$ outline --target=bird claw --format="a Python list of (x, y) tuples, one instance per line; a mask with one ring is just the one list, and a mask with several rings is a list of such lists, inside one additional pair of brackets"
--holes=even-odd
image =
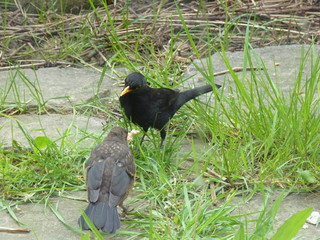
[(123, 209), (122, 210), (121, 217), (125, 217), (126, 215), (134, 210), (134, 208), (125, 207), (122, 205), (119, 206)]

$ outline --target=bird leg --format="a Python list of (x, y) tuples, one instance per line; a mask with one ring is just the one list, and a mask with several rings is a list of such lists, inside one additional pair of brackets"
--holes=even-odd
[(142, 144), (142, 143), (145, 137), (148, 130), (148, 128), (143, 127), (144, 134), (141, 139), (140, 144), (141, 146)]
[(135, 209), (131, 208), (129, 210), (129, 207), (125, 207), (123, 204), (123, 201), (120, 205), (119, 203), (119, 207), (121, 207), (122, 211), (122, 216), (123, 218), (126, 214), (127, 216), (127, 213), (131, 212)]
[(160, 148), (162, 148), (164, 140), (165, 140), (166, 134), (166, 132), (163, 128), (160, 132), (161, 139)]
[(146, 134), (146, 133), (145, 131), (141, 139), (140, 144), (141, 146), (142, 144), (142, 143)]

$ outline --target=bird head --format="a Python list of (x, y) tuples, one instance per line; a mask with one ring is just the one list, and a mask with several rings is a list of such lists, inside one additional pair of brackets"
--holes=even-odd
[(126, 129), (119, 127), (113, 127), (110, 131), (108, 135), (105, 139), (107, 141), (115, 141), (125, 143), (127, 142), (128, 132)]
[(141, 74), (137, 72), (133, 72), (126, 77), (125, 82), (125, 87), (123, 91), (121, 92), (120, 96), (122, 96), (134, 90), (139, 89), (147, 85), (145, 77)]

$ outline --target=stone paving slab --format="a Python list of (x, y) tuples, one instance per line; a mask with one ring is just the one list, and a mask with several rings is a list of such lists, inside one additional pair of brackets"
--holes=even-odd
[[(17, 228), (22, 228), (32, 230), (28, 233), (14, 233), (0, 232), (0, 239), (7, 240), (76, 240), (80, 239), (81, 234), (74, 231), (68, 228), (60, 221), (58, 219), (52, 211), (49, 206), (45, 206), (45, 204), (29, 203), (24, 203), (12, 208), (12, 209), (19, 221), (25, 225), (20, 226), (15, 222), (7, 211), (0, 211), (0, 227)], [(75, 191), (77, 192), (64, 193), (62, 197), (54, 197), (50, 199), (49, 204), (56, 209), (63, 219), (65, 223), (74, 228), (80, 230), (78, 223), (78, 219), (81, 213), (81, 210), (85, 209), (88, 203), (85, 201), (87, 197), (87, 191)], [(109, 234), (103, 234), (105, 239), (110, 239), (110, 235), (115, 240), (122, 240), (124, 236), (113, 236)], [(117, 231), (126, 229), (127, 224), (121, 220), (121, 229)], [(131, 201), (132, 195), (131, 193), (126, 200), (125, 204)], [(84, 231), (85, 235), (91, 231)], [(122, 209), (119, 209), (119, 213), (121, 213)], [(130, 216), (126, 216), (126, 218), (131, 218)]]
[[(319, 191), (314, 193), (289, 193), (282, 202), (279, 209), (275, 219), (275, 223), (274, 230), (278, 229), (286, 220), (294, 214), (308, 208), (313, 207), (315, 211), (320, 211), (320, 202)], [(240, 214), (254, 213), (262, 210), (263, 197), (261, 193), (257, 193), (246, 203), (242, 203), (244, 198), (240, 197), (235, 197), (233, 200), (234, 203), (241, 203), (232, 214), (236, 215)], [(316, 240), (320, 238), (320, 228), (315, 225), (305, 224), (306, 228), (300, 230), (295, 239), (304, 240)], [(268, 197), (268, 206), (274, 203), (276, 199), (281, 195), (281, 191), (275, 191), (271, 192), (265, 193)], [(247, 219), (253, 220), (257, 218), (259, 214), (258, 213), (247, 216)], [(249, 228), (249, 229), (254, 227), (254, 221)]]
[[(103, 78), (99, 89), (99, 82), (101, 77), (101, 73), (88, 68), (75, 68), (71, 67), (65, 68), (51, 67), (49, 68), (41, 68), (37, 70), (26, 69), (2, 71), (0, 75), (0, 88), (4, 93), (9, 92), (7, 99), (8, 102), (16, 102), (19, 96), (20, 102), (28, 102), (28, 105), (36, 105), (37, 103), (32, 94), (39, 94), (47, 104), (46, 106), (50, 108), (69, 109), (74, 105), (84, 103), (86, 102), (98, 93), (100, 97), (115, 96), (115, 92), (121, 92), (120, 82), (124, 80), (125, 73), (121, 73), (124, 69), (120, 69), (116, 72), (124, 76), (118, 77), (115, 72), (108, 72)], [(38, 93), (34, 89), (34, 85), (39, 91)]]
[[(275, 223), (274, 230), (281, 226), (284, 222), (294, 214), (308, 208), (313, 207), (315, 211), (320, 211), (320, 199), (319, 192), (312, 193), (289, 193), (282, 202), (279, 209), (275, 219)], [(261, 193), (257, 193), (250, 199), (248, 203), (240, 204), (232, 214), (239, 214), (254, 213), (262, 210), (263, 197)], [(316, 240), (320, 239), (320, 227), (315, 225), (305, 223), (306, 228), (300, 230), (295, 239), (304, 240)], [(276, 199), (281, 195), (281, 191), (275, 191), (267, 193), (268, 197), (268, 206), (274, 203)], [(233, 200), (234, 203), (238, 203), (243, 201), (243, 197), (236, 197)], [(258, 213), (248, 216), (248, 218), (253, 220), (258, 217)], [(254, 223), (250, 223), (253, 225), (250, 227), (253, 227)]]
[[(11, 147), (12, 141), (13, 139), (23, 146), (30, 147), (28, 140), (23, 131), (19, 127), (17, 122), (19, 122), (26, 131), (33, 139), (39, 136), (46, 136), (53, 141), (57, 140), (58, 145), (62, 136), (67, 136), (71, 144), (75, 144), (77, 147), (86, 146), (90, 146), (93, 142), (91, 138), (83, 139), (83, 137), (92, 135), (98, 135), (103, 133), (103, 128), (104, 120), (96, 117), (90, 117), (79, 115), (75, 115), (69, 114), (67, 115), (55, 114), (37, 115), (31, 114), (27, 114), (23, 115), (18, 115), (11, 118), (0, 118), (0, 142), (2, 146), (6, 148)], [(68, 132), (68, 134), (64, 133)]]
[[(19, 220), (26, 225), (21, 227), (10, 217), (7, 211), (0, 211), (0, 227), (21, 228), (27, 228), (31, 230), (31, 233), (16, 234), (0, 232), (0, 239), (11, 240), (33, 240), (37, 239), (54, 240), (73, 240), (80, 239), (80, 234), (69, 229), (60, 222), (50, 209), (43, 204), (38, 204), (24, 203), (12, 209)], [(316, 211), (320, 211), (319, 200), (319, 193), (310, 194), (306, 193), (290, 193), (283, 201), (276, 217), (275, 230), (289, 218), (289, 217), (298, 212), (310, 207), (314, 207)], [(61, 215), (66, 223), (74, 228), (78, 228), (77, 220), (81, 209), (84, 209), (88, 204), (84, 201), (74, 200), (69, 198), (59, 197), (54, 197), (49, 201), (57, 210)], [(237, 197), (233, 200), (234, 204), (239, 204), (232, 214), (236, 215), (241, 214), (256, 213), (248, 216), (248, 219), (254, 219), (258, 216), (257, 212), (262, 210), (263, 197), (260, 193), (256, 193), (247, 203), (242, 203), (243, 197)], [(320, 227), (311, 224), (307, 224), (307, 228), (299, 231), (296, 239), (305, 240), (315, 240), (320, 238)], [(77, 199), (86, 199), (86, 193), (84, 190), (68, 194), (68, 195)], [(270, 193), (269, 201), (272, 204), (281, 193), (280, 191), (275, 191)], [(126, 230), (127, 225), (123, 221), (121, 224), (121, 230)], [(110, 239), (110, 235), (105, 235), (104, 239)], [(122, 237), (118, 236), (111, 239), (122, 239)], [(255, 224), (252, 223), (251, 228)], [(130, 201), (130, 198), (126, 201)]]
[[(80, 239), (80, 234), (69, 229), (60, 222), (50, 208), (45, 206), (44, 204), (35, 204), (25, 203), (12, 208), (13, 211), (18, 219), (25, 225), (19, 226), (11, 217), (7, 211), (0, 211), (0, 227), (23, 228), (31, 230), (31, 233), (12, 233), (0, 232), (0, 239), (11, 240), (19, 239), (32, 240), (38, 239), (41, 240), (76, 240)], [(79, 201), (66, 198), (52, 198), (50, 201), (53, 207), (55, 207), (64, 219), (66, 223), (72, 226), (78, 228), (77, 221), (77, 216), (79, 217), (81, 207), (82, 209), (87, 204), (83, 201)], [(75, 197), (79, 197), (85, 199), (87, 193), (83, 191), (72, 194)]]
[[(306, 54), (310, 47), (309, 45), (283, 45), (279, 46), (273, 46), (262, 48), (258, 48), (250, 51), (253, 65), (258, 68), (265, 67), (269, 76), (280, 89), (287, 93), (292, 89), (297, 76), (299, 72), (300, 65), (303, 57), (302, 52)], [(202, 85), (205, 80), (201, 74), (194, 65), (190, 65), (183, 77), (190, 79), (185, 82), (185, 85), (189, 87), (195, 85)], [(311, 73), (312, 59), (315, 60), (320, 54), (320, 45), (315, 45), (313, 49), (311, 49), (308, 57), (306, 58), (302, 77), (303, 83), (310, 77)], [(241, 51), (237, 52), (226, 52), (226, 55), (232, 67), (244, 67), (244, 52)], [(215, 53), (211, 58), (213, 68), (215, 73), (226, 70), (227, 68), (222, 58), (219, 53)], [(215, 76), (214, 82), (222, 85), (226, 84), (226, 86), (230, 85), (235, 86), (234, 80), (231, 78), (230, 74), (223, 74), (225, 75)], [(193, 62), (203, 70), (208, 69), (207, 59), (205, 58), (198, 60)], [(245, 77), (241, 71), (236, 73), (241, 81), (245, 81), (244, 77), (250, 78), (250, 71), (246, 71), (248, 72)], [(265, 72), (257, 70), (255, 72), (260, 79), (266, 80)], [(228, 92), (227, 88), (223, 90)]]

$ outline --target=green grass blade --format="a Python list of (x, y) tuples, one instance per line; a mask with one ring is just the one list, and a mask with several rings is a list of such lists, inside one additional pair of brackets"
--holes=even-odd
[(4, 201), (3, 204), (5, 208), (8, 212), (9, 214), (12, 218), (13, 219), (20, 225), (26, 226), (26, 224), (25, 224), (18, 220), (18, 219), (11, 207), (11, 206)]
[(198, 59), (199, 58), (201, 57), (199, 51), (198, 51), (195, 43), (191, 34), (185, 21), (182, 13), (177, 1), (175, 1), (177, 11), (179, 15), (180, 21), (181, 19), (182, 26), (186, 33), (189, 41), (191, 45), (192, 49), (196, 55)]
[(99, 231), (91, 221), (88, 216), (87, 216), (83, 210), (81, 210), (81, 214), (83, 217), (85, 221), (88, 225), (91, 230), (94, 234), (99, 240), (103, 240), (104, 239), (100, 232)]
[(78, 233), (82, 233), (82, 231), (77, 228), (76, 228), (72, 226), (67, 223), (66, 222), (62, 216), (56, 208), (51, 205), (53, 204), (48, 204), (48, 205), (50, 209), (53, 213), (63, 225), (64, 225), (69, 229), (73, 231)]
[(309, 217), (313, 210), (313, 208), (308, 208), (295, 214), (285, 221), (285, 223), (280, 226), (275, 234), (270, 240), (288, 240), (293, 239), (302, 227), (304, 224), (307, 218)]

